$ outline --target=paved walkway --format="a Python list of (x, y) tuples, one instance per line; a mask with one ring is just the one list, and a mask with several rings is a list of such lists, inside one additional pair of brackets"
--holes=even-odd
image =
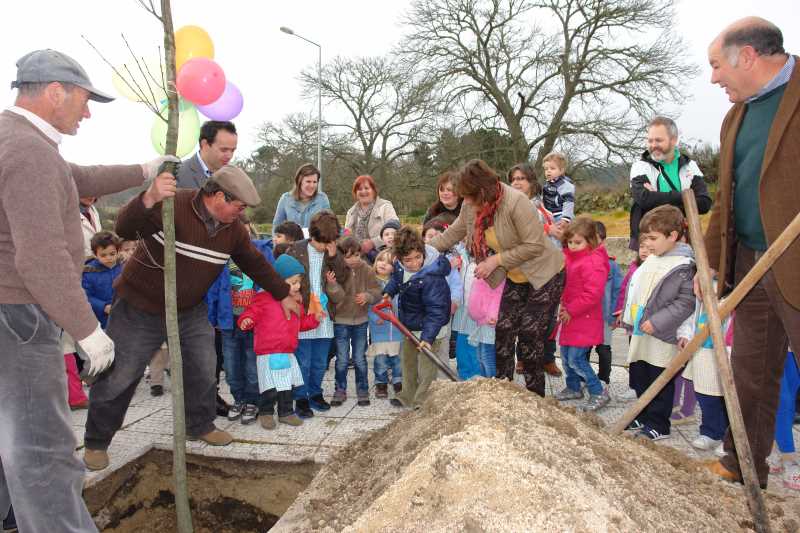
[[(224, 418), (217, 418), (217, 427), (230, 432), (235, 440), (230, 446), (214, 447), (201, 442), (189, 442), (186, 449), (191, 453), (213, 456), (268, 461), (305, 461), (326, 462), (334, 451), (369, 431), (387, 425), (400, 410), (390, 405), (387, 400), (373, 399), (369, 407), (358, 407), (354, 398), (348, 399), (344, 405), (316, 415), (297, 428), (280, 425), (276, 430), (268, 431), (262, 429), (258, 423), (246, 426), (237, 421), (231, 422)], [(136, 392), (122, 429), (115, 437), (109, 450), (111, 466), (100, 472), (87, 472), (87, 484), (91, 485), (152, 448), (171, 449), (172, 438), (171, 398), (168, 392), (162, 397), (154, 398), (150, 396), (149, 387), (143, 380)], [(632, 402), (619, 400), (620, 394), (628, 389), (628, 373), (624, 366), (627, 348), (627, 338), (619, 330), (614, 337), (614, 365), (611, 376), (612, 403), (597, 414), (608, 423), (615, 422)], [(657, 444), (674, 447), (693, 459), (714, 458), (713, 452), (704, 452), (694, 449), (689, 443), (698, 436), (698, 422), (674, 427), (670, 438), (662, 440)], [(72, 413), (73, 428), (82, 450), (86, 410)], [(551, 395), (565, 386), (562, 378), (547, 377), (547, 396)], [(332, 363), (322, 387), (330, 396), (334, 388)], [(800, 426), (794, 426), (795, 442), (800, 450)], [(351, 369), (348, 390), (355, 391), (354, 373)], [(370, 384), (373, 380), (372, 361), (370, 357)], [(770, 491), (777, 487), (778, 483), (770, 483)], [(225, 389), (223, 396), (231, 400)], [(699, 420), (700, 411), (697, 407), (696, 413)], [(576, 406), (579, 401), (568, 402)]]

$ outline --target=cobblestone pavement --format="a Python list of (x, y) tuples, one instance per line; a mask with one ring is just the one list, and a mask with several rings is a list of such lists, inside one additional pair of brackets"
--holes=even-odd
[[(305, 461), (326, 462), (332, 453), (368, 431), (382, 427), (389, 423), (401, 410), (390, 405), (388, 400), (376, 400), (371, 389), (372, 403), (366, 407), (357, 407), (355, 398), (349, 398), (342, 406), (333, 408), (327, 412), (315, 412), (315, 417), (304, 421), (303, 426), (296, 428), (283, 425), (272, 431), (263, 430), (257, 422), (246, 426), (237, 421), (231, 422), (224, 418), (217, 418), (216, 426), (233, 434), (234, 442), (227, 447), (213, 447), (201, 442), (187, 442), (187, 452), (210, 456), (269, 461)], [(152, 448), (171, 449), (172, 443), (171, 400), (167, 378), (167, 392), (161, 397), (151, 397), (148, 384), (142, 379), (129, 409), (122, 428), (115, 437), (109, 450), (111, 462), (110, 467), (100, 472), (87, 472), (87, 486), (95, 483), (113, 471)], [(626, 366), (627, 338), (621, 331), (615, 331), (613, 346), (613, 365), (610, 386), (613, 402), (597, 414), (609, 424), (617, 420), (632, 401), (620, 400), (620, 395), (628, 389), (628, 374)], [(670, 438), (658, 441), (659, 445), (670, 446), (695, 459), (714, 459), (713, 451), (700, 451), (693, 448), (690, 443), (698, 436), (700, 409), (696, 408), (696, 422), (673, 427)], [(82, 455), (84, 428), (87, 411), (72, 412), (72, 425)], [(547, 376), (546, 391), (548, 396), (564, 387), (563, 378), (554, 378)], [(328, 398), (333, 392), (333, 363), (322, 385)], [(350, 370), (348, 390), (355, 392), (354, 372)], [(800, 450), (800, 426), (794, 426), (795, 441)], [(770, 483), (770, 490), (784, 491), (779, 483)], [(371, 358), (369, 358), (370, 384), (373, 380)], [(223, 397), (232, 400), (223, 384)], [(565, 402), (576, 406), (580, 401)]]

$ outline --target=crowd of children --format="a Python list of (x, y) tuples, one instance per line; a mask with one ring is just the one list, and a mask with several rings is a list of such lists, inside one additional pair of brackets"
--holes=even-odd
[[(272, 430), (280, 423), (298, 427), (316, 412), (342, 406), (347, 400), (349, 367), (355, 367), (355, 405), (370, 405), (369, 357), (372, 361), (374, 397), (396, 406), (419, 407), (440, 370), (419, 348), (427, 348), (447, 365), (455, 357), (459, 379), (496, 376), (495, 332), (504, 284), (494, 287), (475, 276), (476, 265), (463, 242), (442, 255), (426, 244), (456, 219), (449, 211), (429, 219), (420, 231), (397, 220), (386, 221), (379, 234), (384, 245), (363, 255), (359, 240), (344, 233), (334, 213), (322, 210), (312, 217), (307, 233), (291, 221), (274, 227), (271, 241), (253, 241), (291, 287), (290, 294), (301, 303), (301, 313), (286, 321), (280, 305), (231, 263), (226, 267), (223, 291), (230, 293), (230, 317), (222, 331), (226, 378), (234, 403), (227, 416), (246, 425), (257, 420), (264, 429)], [(566, 160), (560, 153), (544, 157), (545, 186), (540, 188), (530, 165), (518, 165), (509, 172), (510, 183), (531, 198), (533, 213), (539, 217), (553, 245), (564, 249), (566, 280), (557, 316), (553, 317), (552, 345), (559, 344), (566, 386), (554, 395), (557, 400), (584, 399), (581, 410), (596, 411), (610, 403), (611, 331), (623, 327), (629, 335), (629, 393), (622, 393), (623, 400), (642, 395), (707, 318), (693, 292), (694, 254), (686, 239), (686, 222), (679, 208), (664, 205), (649, 211), (640, 222), (639, 253), (625, 274), (605, 249), (606, 229), (602, 223), (575, 214), (574, 185), (565, 174)], [(676, 379), (670, 381), (627, 428), (643, 438), (657, 440), (669, 437), (672, 425), (693, 422), (696, 403), (702, 414), (698, 437), (692, 443), (697, 449), (720, 451), (728, 421), (710, 338)], [(103, 327), (114, 301), (113, 282), (136, 243), (120, 241), (112, 232), (100, 231), (91, 240), (92, 259), (86, 262), (82, 283), (93, 309)], [(800, 472), (791, 438), (779, 420), (776, 453), (770, 460), (772, 470), (783, 474), (786, 486), (800, 490)], [(372, 307), (386, 301), (395, 317), (420, 340), (420, 347), (405, 337), (394, 323), (381, 318)], [(790, 356), (784, 381), (786, 403), (796, 396), (800, 381), (795, 360)], [(68, 360), (71, 405), (86, 406), (74, 361)], [(163, 393), (164, 350), (151, 363), (151, 392), (156, 395)], [(335, 385), (329, 404), (322, 390), (322, 377), (330, 365), (329, 351), (335, 354)], [(598, 371), (589, 363), (592, 349), (598, 354)], [(723, 325), (730, 332), (730, 320)]]

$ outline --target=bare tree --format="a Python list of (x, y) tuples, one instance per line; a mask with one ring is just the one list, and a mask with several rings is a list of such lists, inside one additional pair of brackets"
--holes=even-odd
[[(323, 148), (337, 158), (346, 160), (356, 174), (374, 174), (380, 178), (385, 177), (391, 163), (399, 158), (413, 154), (416, 142), (436, 136), (435, 122), (440, 109), (440, 99), (437, 93), (435, 80), (421, 77), (406, 65), (389, 57), (371, 57), (352, 59), (337, 57), (322, 69), (322, 97), (328, 101), (328, 116), (338, 114), (342, 119), (329, 121), (326, 125), (330, 142)], [(316, 71), (306, 70), (300, 75), (307, 95), (316, 97), (319, 80)]]
[(399, 50), (408, 63), (425, 70), (427, 79), (438, 79), (447, 84), (447, 100), (460, 114), (463, 122), (473, 129), (498, 129), (511, 136), (517, 161), (536, 153), (537, 166), (545, 154), (564, 141), (574, 151), (575, 142), (567, 142), (572, 136), (581, 142), (580, 164), (628, 157), (639, 140), (643, 121), (672, 103), (684, 98), (685, 81), (696, 74), (696, 67), (685, 62), (686, 46), (675, 33), (673, 0), (416, 0), (404, 21), (410, 32), (402, 41)]

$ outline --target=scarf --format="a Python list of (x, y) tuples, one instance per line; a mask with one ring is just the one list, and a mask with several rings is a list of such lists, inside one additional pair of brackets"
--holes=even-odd
[(496, 211), (503, 197), (503, 190), (499, 180), (496, 185), (496, 196), (493, 202), (483, 204), (477, 212), (474, 223), (473, 239), (469, 249), (477, 264), (486, 259), (489, 254), (489, 250), (486, 242), (485, 231), (493, 224)]
[(368, 233), (368, 223), (376, 202), (372, 202), (367, 208), (362, 208), (360, 203), (356, 203), (356, 223), (354, 231), (355, 237), (361, 240), (369, 239), (370, 237)]

